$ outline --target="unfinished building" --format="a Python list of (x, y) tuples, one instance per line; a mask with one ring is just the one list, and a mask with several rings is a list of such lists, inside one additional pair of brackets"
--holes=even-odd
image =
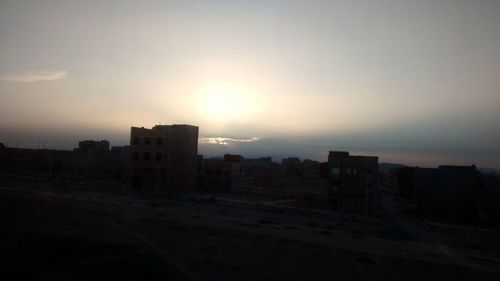
[(351, 156), (348, 152), (330, 151), (328, 158), (328, 180), (329, 178), (328, 191), (329, 201), (333, 210), (342, 212), (366, 215), (373, 215), (377, 206), (378, 166), (378, 157), (366, 156)]
[(189, 125), (156, 125), (152, 129), (132, 127), (130, 142), (131, 183), (133, 188), (138, 189), (148, 190), (160, 193), (187, 192), (195, 191), (197, 183), (198, 149), (198, 127)]

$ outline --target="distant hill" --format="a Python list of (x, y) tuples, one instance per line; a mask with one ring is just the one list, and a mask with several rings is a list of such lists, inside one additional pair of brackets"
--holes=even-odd
[(381, 163), (378, 165), (379, 171), (380, 172), (385, 173), (389, 173), (394, 170), (399, 168), (406, 167), (407, 167), (406, 165), (394, 163)]
[(496, 169), (484, 168), (478, 168), (478, 169), (482, 174), (487, 175), (491, 175), (500, 176), (500, 170)]

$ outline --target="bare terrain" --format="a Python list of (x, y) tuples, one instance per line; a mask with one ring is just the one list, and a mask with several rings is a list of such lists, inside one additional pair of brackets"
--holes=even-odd
[(438, 231), (407, 218), (396, 215), (390, 202), (383, 216), (372, 218), (355, 217), (332, 213), (322, 210), (310, 210), (270, 204), (269, 201), (245, 200), (244, 196), (199, 194), (177, 198), (154, 198), (120, 188), (101, 189), (88, 184), (83, 187), (70, 184), (36, 182), (38, 180), (10, 182), (3, 180), (0, 191), (0, 238), (1, 280), (279, 280), (498, 280), (500, 276), (499, 234), (493, 231), (469, 230), (464, 237), (460, 231)]

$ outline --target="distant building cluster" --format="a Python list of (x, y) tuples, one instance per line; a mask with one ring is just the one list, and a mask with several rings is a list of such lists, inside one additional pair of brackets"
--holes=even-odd
[(64, 150), (40, 149), (10, 148), (0, 145), (0, 171), (11, 173), (43, 173), (48, 174), (51, 179), (56, 177), (59, 178), (79, 180), (95, 179), (100, 180), (111, 180), (121, 182), (128, 182), (128, 160), (129, 146), (114, 146), (110, 148), (109, 142), (105, 140), (99, 141), (90, 140), (80, 141), (74, 151)]
[(49, 181), (67, 179), (86, 182), (90, 180), (103, 180), (116, 182), (133, 189), (159, 196), (194, 192), (211, 193), (234, 193), (249, 192), (256, 196), (284, 199), (301, 207), (327, 209), (335, 212), (367, 216), (376, 216), (380, 206), (381, 196), (390, 194), (420, 218), (433, 221), (486, 225), (500, 228), (500, 178), (494, 175), (486, 176), (480, 173), (475, 166), (440, 166), (434, 169), (413, 167), (395, 166), (389, 172), (376, 156), (351, 155), (345, 151), (329, 151), (327, 163), (293, 157), (283, 158), (280, 163), (273, 162), (272, 157), (248, 158), (234, 154), (226, 154), (222, 157), (206, 158), (198, 154), (198, 127), (189, 125), (157, 125), (151, 128), (131, 127), (129, 146), (111, 146), (107, 140), (83, 140), (78, 143), (78, 147), (71, 151), (10, 148), (0, 143), (0, 172), (6, 175), (38, 175)]

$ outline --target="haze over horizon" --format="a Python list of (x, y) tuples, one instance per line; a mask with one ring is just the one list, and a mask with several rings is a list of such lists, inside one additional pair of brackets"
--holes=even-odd
[(12, 147), (36, 147), (43, 143), (48, 147), (71, 149), (82, 139), (108, 139), (114, 145), (128, 144), (131, 126), (151, 127), (157, 124), (192, 124), (200, 127), (200, 138), (226, 137), (234, 139), (224, 144), (200, 143), (200, 152), (210, 154), (229, 152), (255, 156), (298, 157), (326, 160), (328, 150), (343, 150), (380, 156), (381, 161), (426, 166), (450, 164), (500, 168), (500, 2), (492, 0), (470, 1), (125, 1), (0, 0), (0, 141)]

